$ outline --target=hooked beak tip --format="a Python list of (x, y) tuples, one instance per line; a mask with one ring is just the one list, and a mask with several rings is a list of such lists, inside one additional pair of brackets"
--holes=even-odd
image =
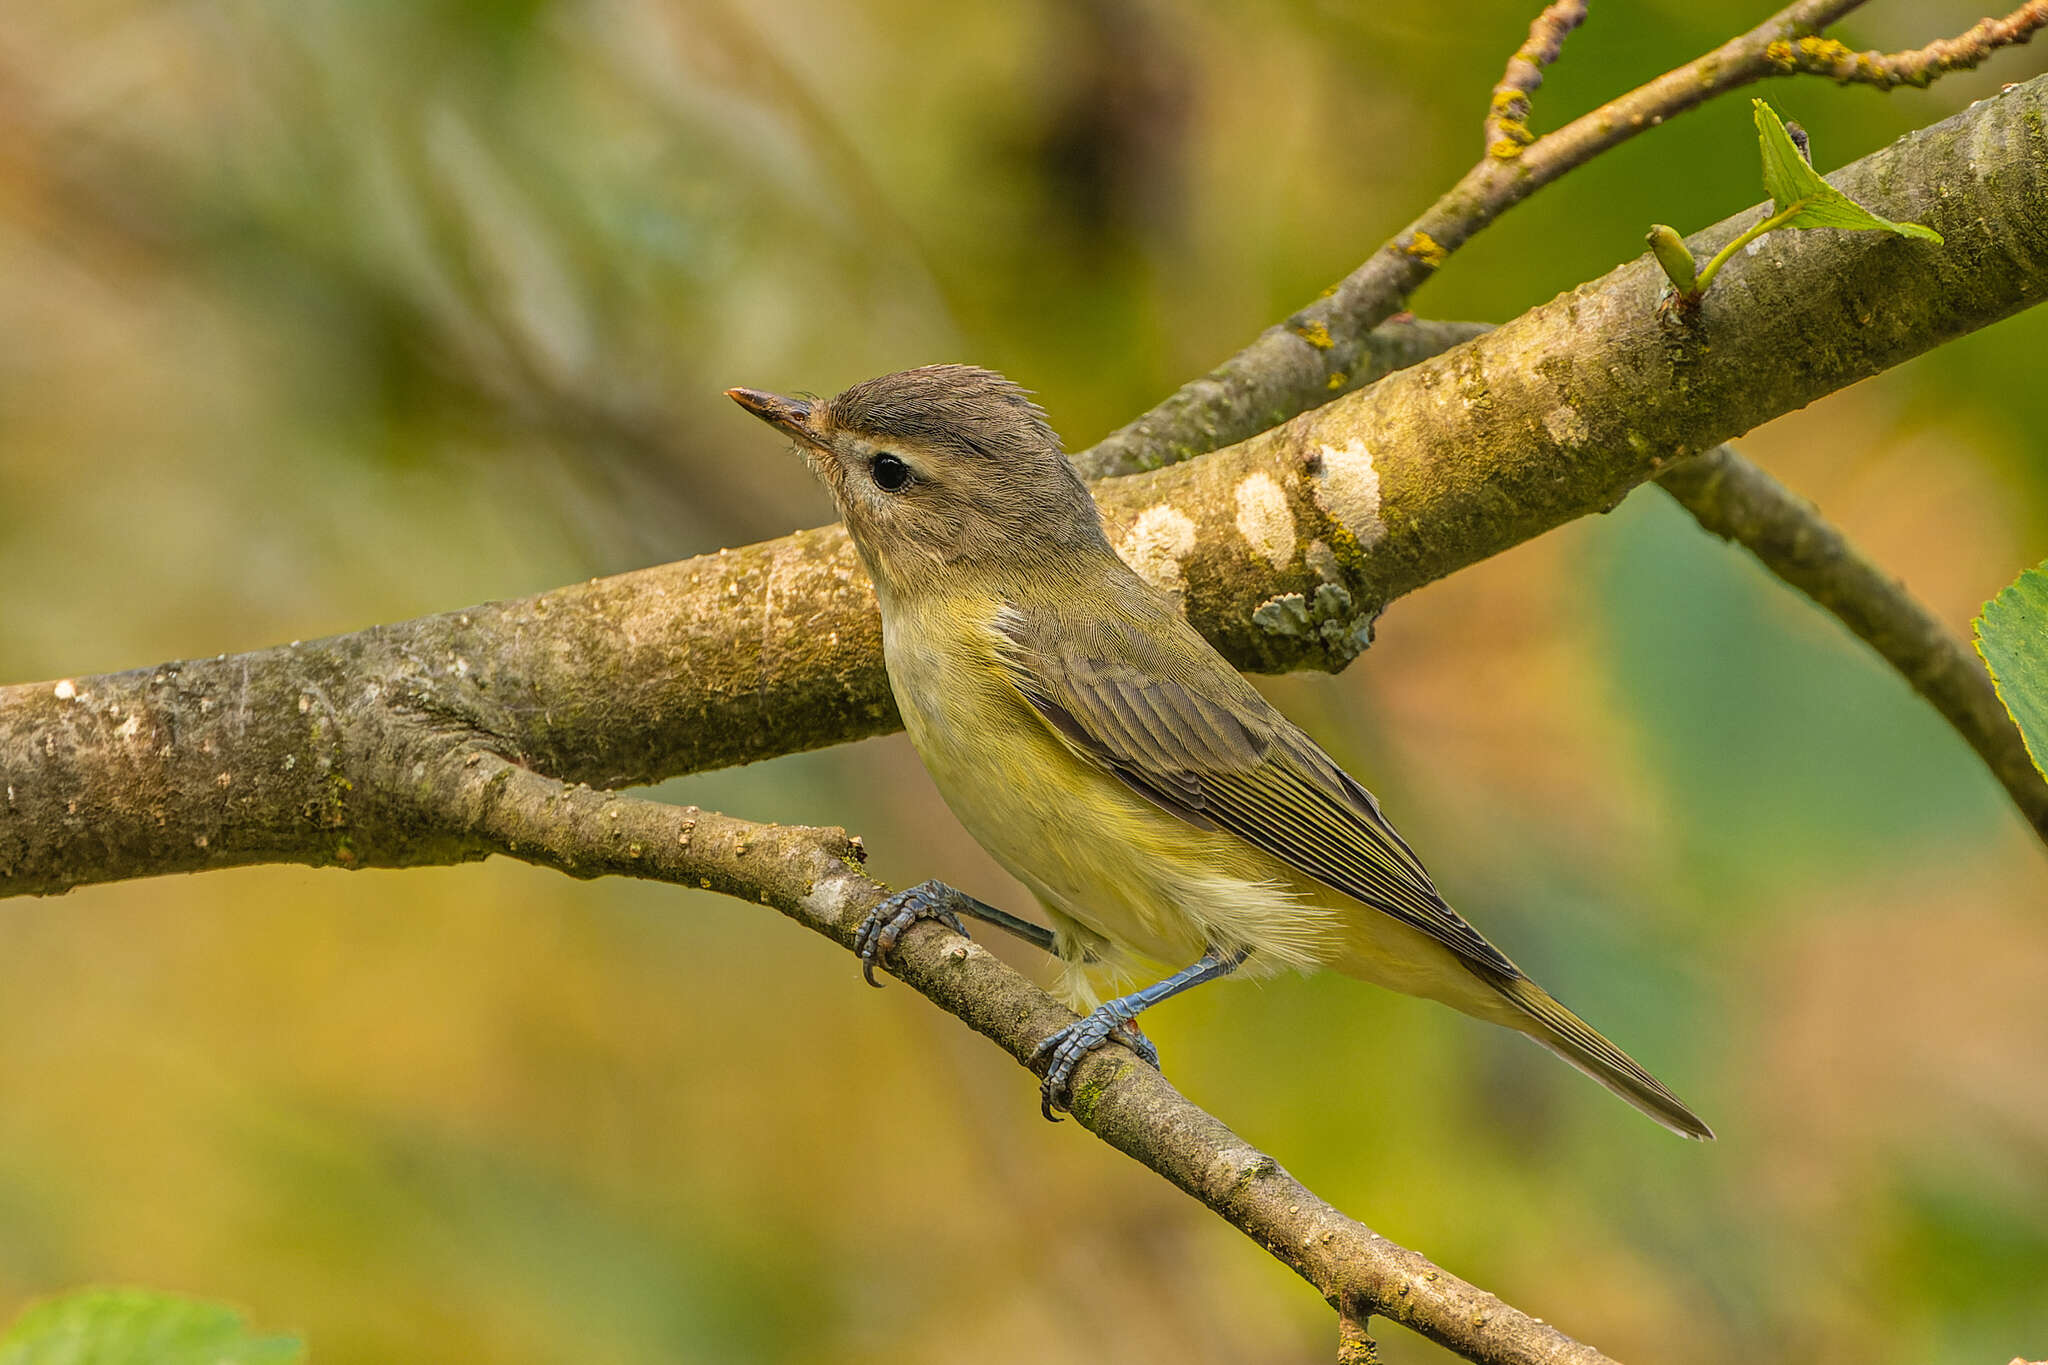
[(804, 400), (788, 398), (764, 391), (735, 387), (725, 391), (727, 396), (755, 416), (806, 444), (817, 443), (807, 427), (812, 405)]

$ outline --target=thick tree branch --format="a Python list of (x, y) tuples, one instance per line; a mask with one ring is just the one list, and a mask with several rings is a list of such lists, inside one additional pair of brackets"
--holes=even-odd
[(1973, 747), (2038, 834), (2048, 840), (2048, 790), (1975, 652), (1906, 592), (1903, 586), (1865, 557), (1812, 507), (1734, 451), (1724, 447), (1660, 473), (1657, 482), (1714, 534), (1746, 546), (1773, 572), (1833, 614), (1891, 664)]
[[(1930, 222), (1949, 239), (1945, 248), (1860, 232), (1775, 234), (1735, 263), (1688, 326), (1658, 321), (1659, 271), (1644, 257), (1449, 352), (1223, 452), (1097, 488), (1120, 547), (1145, 573), (1184, 592), (1191, 617), (1240, 667), (1267, 670), (1348, 662), (1388, 600), (1619, 498), (1668, 464), (2033, 303), (2048, 293), (2048, 78), (2039, 78), (1913, 136), (1835, 175), (1841, 188), (1889, 216)], [(422, 734), (463, 733), (558, 779), (621, 786), (873, 734), (894, 727), (872, 598), (842, 533), (831, 527), (690, 561), (309, 644), (83, 680), (0, 688), (0, 887), (47, 894), (83, 882), (269, 860), (403, 864), (451, 857), (416, 816), (409, 753)], [(1708, 253), (1758, 218), (1754, 209), (1694, 239)]]
[[(1387, 1316), (1472, 1360), (1498, 1365), (1599, 1365), (1608, 1358), (1380, 1236), (1330, 1205), (1123, 1049), (1112, 1047), (1090, 1056), (1078, 1074), (1072, 1115), (1097, 1136), (1161, 1175), (1226, 1219), (1312, 1285), (1361, 1336), (1367, 1315)], [(424, 760), (418, 783), (421, 807), (434, 811), (438, 837), (470, 858), (496, 851), (583, 877), (623, 875), (710, 889), (771, 907), (849, 949), (861, 918), (887, 891), (860, 873), (861, 850), (843, 831), (762, 825), (707, 812), (565, 785), (455, 740)], [(1042, 990), (975, 943), (929, 924), (904, 936), (889, 967), (893, 973), (1027, 1066), (1040, 1040), (1074, 1017)]]

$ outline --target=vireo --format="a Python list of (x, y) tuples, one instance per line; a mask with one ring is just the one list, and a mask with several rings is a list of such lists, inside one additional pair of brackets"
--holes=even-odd
[[(1077, 1063), (1115, 1035), (1156, 1065), (1158, 1055), (1133, 1023), (1141, 1010), (1214, 977), (1326, 967), (1526, 1033), (1677, 1134), (1710, 1139), (1709, 1127), (1639, 1065), (1531, 980), (1445, 902), (1373, 796), (1273, 707), (1186, 623), (1172, 599), (1130, 570), (1107, 541), (1096, 506), (1040, 409), (1018, 385), (987, 369), (943, 364), (875, 378), (818, 402), (735, 388), (728, 395), (796, 441), (833, 497), (878, 593), (888, 675), (909, 736), (949, 806), (977, 840), (1043, 902), (1051, 932), (932, 881), (889, 897), (863, 925), (858, 943), (868, 976), (909, 925), (934, 917), (961, 931), (960, 913), (987, 919), (1052, 950), (1064, 965), (1060, 992), (1084, 1017), (1044, 1040), (1043, 1111), (1066, 1107)], [(1091, 977), (1130, 980), (1145, 963), (1182, 967), (1150, 987), (1099, 1004)]]

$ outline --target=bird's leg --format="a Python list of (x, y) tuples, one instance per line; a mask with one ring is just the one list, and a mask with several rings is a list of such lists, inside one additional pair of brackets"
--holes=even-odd
[(1136, 1040), (1124, 1039), (1140, 1057), (1157, 1068), (1158, 1052), (1136, 1027), (1135, 1018), (1142, 1010), (1193, 987), (1233, 972), (1250, 955), (1249, 947), (1228, 954), (1212, 949), (1194, 964), (1153, 985), (1102, 1004), (1085, 1017), (1053, 1033), (1036, 1048), (1033, 1061), (1051, 1054), (1042, 1087), (1042, 1112), (1048, 1120), (1057, 1121), (1056, 1109), (1070, 1108), (1072, 1075), (1082, 1059), (1124, 1030)]
[(924, 884), (956, 898), (956, 908), (962, 913), (1004, 930), (1048, 954), (1055, 954), (1055, 936), (1051, 929), (1003, 910), (935, 880)]
[(963, 914), (995, 925), (1049, 953), (1053, 951), (1053, 931), (994, 907), (935, 879), (895, 893), (876, 904), (858, 927), (854, 946), (863, 964), (863, 976), (871, 986), (880, 986), (873, 973), (877, 964), (885, 962), (901, 935), (920, 920), (936, 919), (963, 936), (969, 936), (959, 917)]

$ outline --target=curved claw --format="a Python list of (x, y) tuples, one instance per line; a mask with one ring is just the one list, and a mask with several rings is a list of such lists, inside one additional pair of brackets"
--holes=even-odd
[(1163, 1071), (1158, 1048), (1140, 1028), (1135, 1018), (1125, 1021), (1118, 1031), (1122, 1036), (1116, 1040), (1121, 1042), (1156, 1071)]
[(960, 917), (949, 905), (958, 892), (936, 880), (928, 880), (919, 885), (899, 891), (879, 902), (864, 918), (856, 932), (854, 947), (861, 960), (863, 977), (870, 986), (878, 988), (883, 984), (874, 975), (875, 967), (886, 962), (903, 933), (920, 921), (937, 920), (964, 937), (969, 937)]
[(1041, 1088), (1041, 1114), (1049, 1121), (1060, 1122), (1056, 1110), (1070, 1110), (1072, 1078), (1082, 1059), (1111, 1041), (1121, 1042), (1155, 1070), (1160, 1066), (1158, 1049), (1137, 1027), (1134, 1012), (1120, 999), (1103, 1004), (1083, 1018), (1054, 1032), (1039, 1044), (1032, 1057), (1033, 1065), (1050, 1055)]

